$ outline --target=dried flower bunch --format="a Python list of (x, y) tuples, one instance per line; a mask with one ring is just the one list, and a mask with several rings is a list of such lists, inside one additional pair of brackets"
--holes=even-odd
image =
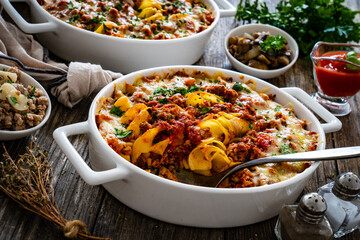
[(34, 139), (32, 139), (30, 145), (26, 149), (26, 153), (18, 157), (18, 160), (13, 160), (7, 151), (5, 147), (2, 161), (0, 161), (0, 189), (24, 208), (37, 214), (54, 223), (64, 231), (64, 235), (68, 238), (85, 239), (103, 239), (105, 238), (94, 237), (89, 235), (85, 224), (79, 220), (69, 221), (63, 218), (55, 201), (53, 183), (53, 173), (47, 157), (47, 153), (42, 151), (36, 143)]

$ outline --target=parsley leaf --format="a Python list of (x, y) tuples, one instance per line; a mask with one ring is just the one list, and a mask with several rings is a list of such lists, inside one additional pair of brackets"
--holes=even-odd
[(80, 19), (80, 16), (78, 14), (74, 14), (68, 21), (71, 23), (76, 21)]
[(28, 98), (33, 99), (35, 96), (35, 92), (36, 88), (34, 85), (30, 93), (28, 94), (30, 95), (27, 95)]
[(16, 103), (17, 105), (18, 101), (16, 97), (11, 96), (10, 99), (15, 105)]
[(280, 105), (277, 105), (274, 109), (275, 113), (276, 112), (280, 111), (281, 108)]
[(244, 90), (249, 93), (251, 93), (251, 91), (247, 88), (243, 86), (242, 85), (241, 83), (237, 82), (233, 85), (232, 89), (236, 91), (239, 91)]
[(275, 53), (283, 48), (283, 46), (287, 43), (286, 38), (280, 35), (275, 35), (277, 36), (268, 36), (265, 41), (263, 41), (260, 45), (262, 49), (266, 52), (268, 52)]
[(112, 106), (111, 111), (110, 109), (110, 113), (119, 117), (121, 117), (125, 112), (121, 110), (117, 107), (116, 106)]
[(130, 130), (126, 131), (120, 130), (116, 128), (114, 128), (115, 130), (115, 136), (120, 139), (129, 137), (132, 134), (133, 130)]
[(199, 109), (201, 115), (206, 113), (210, 111), (211, 109), (211, 107), (206, 107), (202, 108), (199, 108)]
[(168, 102), (167, 98), (165, 98), (157, 100), (160, 102), (158, 103), (165, 104)]

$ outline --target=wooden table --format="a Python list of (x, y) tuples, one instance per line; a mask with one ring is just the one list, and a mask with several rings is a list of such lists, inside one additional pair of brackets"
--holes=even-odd
[[(179, 226), (159, 221), (146, 216), (129, 208), (110, 195), (102, 186), (89, 186), (82, 180), (54, 141), (52, 134), (57, 127), (87, 120), (88, 110), (93, 98), (85, 99), (72, 109), (68, 109), (52, 98), (52, 113), (50, 119), (43, 128), (34, 134), (42, 148), (48, 151), (48, 156), (54, 172), (54, 180), (55, 198), (64, 217), (69, 220), (79, 219), (86, 223), (91, 234), (95, 236), (108, 237), (112, 239), (202, 239), (247, 239), (258, 240), (275, 239), (274, 228), (276, 221), (276, 217), (260, 223), (242, 227), (222, 229), (207, 229)], [(53, 225), (40, 217), (21, 208), (4, 194), (0, 191), (0, 239), (64, 239), (63, 233)], [(351, 99), (352, 113), (347, 116), (339, 118), (344, 127), (336, 133), (327, 134), (327, 148), (351, 146), (360, 145), (360, 94)], [(224, 35), (238, 24), (231, 17), (221, 19), (212, 36), (203, 56), (197, 64), (229, 69), (233, 69), (224, 52), (223, 45)], [(351, 171), (359, 175), (359, 158), (345, 161), (331, 161), (322, 163), (304, 189), (304, 193), (314, 191), (320, 186), (334, 180), (334, 176), (345, 171)], [(315, 92), (315, 86), (313, 82), (311, 61), (299, 59), (295, 65), (284, 75), (268, 81), (279, 87), (297, 86), (303, 89), (310, 94)], [(30, 141), (30, 136), (16, 141), (4, 142), (7, 149), (14, 157), (18, 154), (24, 152), (24, 148)], [(88, 159), (88, 142), (86, 136), (77, 136), (70, 139), (84, 158)], [(360, 239), (360, 234), (358, 230), (341, 239)], [(360, 9), (360, 2), (349, 1), (352, 8)], [(230, 0), (235, 6), (240, 1)], [(268, 0), (268, 4), (275, 4)]]

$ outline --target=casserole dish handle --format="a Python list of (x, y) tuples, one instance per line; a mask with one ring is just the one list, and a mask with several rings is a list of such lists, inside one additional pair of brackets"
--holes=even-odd
[(341, 121), (332, 114), (310, 96), (304, 91), (302, 89), (295, 87), (289, 87), (285, 88), (280, 88), (292, 96), (300, 100), (305, 105), (313, 111), (327, 123), (322, 123), (321, 125), (325, 133), (329, 133), (337, 131), (341, 129), (342, 125)]
[(232, 4), (227, 1), (229, 0), (214, 0), (218, 6), (222, 7), (219, 12), (220, 12), (220, 17), (233, 17), (235, 14), (237, 10)]
[[(31, 34), (35, 33), (50, 32), (55, 30), (56, 26), (57, 25), (53, 22), (39, 23), (30, 23), (25, 20), (12, 5), (10, 2), (10, 0), (0, 0), (1, 5), (2, 5), (8, 14), (21, 30), (27, 33)], [(36, 4), (38, 3), (36, 1), (24, 0), (12, 0), (11, 2), (27, 2), (29, 5)]]
[(54, 139), (68, 158), (81, 177), (85, 180), (84, 181), (90, 185), (97, 185), (118, 180), (123, 179), (129, 174), (129, 171), (125, 168), (118, 165), (114, 168), (109, 170), (101, 171), (94, 171), (91, 169), (69, 141), (68, 137), (72, 135), (91, 134), (90, 129), (88, 122), (81, 122), (79, 123), (73, 124), (61, 127), (55, 130), (53, 134)]

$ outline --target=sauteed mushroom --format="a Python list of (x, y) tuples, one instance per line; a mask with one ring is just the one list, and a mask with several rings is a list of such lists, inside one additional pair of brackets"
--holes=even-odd
[[(292, 53), (291, 49), (288, 48), (286, 39), (279, 35), (275, 36), (271, 36), (269, 32), (256, 32), (252, 34), (245, 33), (244, 36), (236, 37), (230, 37), (228, 44), (229, 51), (236, 59), (245, 64), (251, 67), (267, 70), (270, 69), (275, 69), (283, 67), (289, 64), (293, 53)], [(276, 46), (273, 45), (272, 40), (276, 40)]]

